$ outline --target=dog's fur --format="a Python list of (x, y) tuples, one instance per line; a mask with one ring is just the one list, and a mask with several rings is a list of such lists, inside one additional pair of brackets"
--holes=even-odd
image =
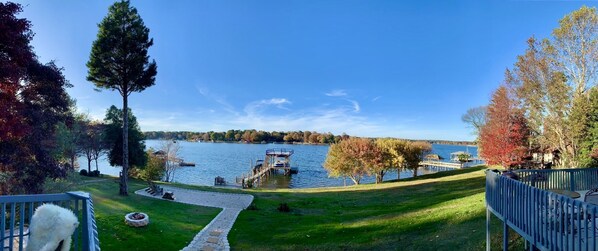
[(29, 227), (30, 234), (26, 249), (28, 251), (55, 251), (59, 246), (61, 241), (63, 241), (60, 251), (66, 251), (70, 250), (71, 244), (71, 236), (79, 224), (78, 219), (72, 211), (52, 204), (43, 204), (36, 209), (34, 214), (31, 219), (30, 229)]

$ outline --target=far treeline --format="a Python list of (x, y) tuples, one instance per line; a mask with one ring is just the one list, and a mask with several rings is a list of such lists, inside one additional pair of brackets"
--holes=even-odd
[[(229, 130), (225, 132), (216, 132), (212, 131), (206, 132), (174, 131), (152, 131), (144, 132), (146, 139), (153, 140), (179, 140), (192, 141), (215, 142), (235, 142), (258, 143), (266, 142), (271, 143), (279, 142), (292, 143), (319, 144), (328, 144), (337, 143), (344, 139), (350, 138), (350, 136), (344, 133), (340, 135), (334, 135), (331, 133), (322, 133), (311, 131), (298, 131), (280, 132), (276, 131), (270, 132), (252, 129), (250, 130)], [(403, 139), (411, 142), (422, 141), (432, 144), (467, 145), (475, 144), (474, 142), (468, 141), (429, 140), (415, 140)]]

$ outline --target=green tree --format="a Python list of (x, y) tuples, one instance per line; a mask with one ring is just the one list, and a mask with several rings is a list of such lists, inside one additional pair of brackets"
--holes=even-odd
[(598, 165), (598, 161), (594, 153), (598, 153), (598, 87), (595, 86), (590, 89), (589, 94), (589, 103), (588, 101), (589, 110), (587, 120), (587, 130), (585, 135), (580, 144), (580, 166), (585, 167), (594, 167)]
[(105, 143), (103, 137), (104, 125), (97, 121), (92, 121), (86, 117), (85, 120), (82, 121), (81, 126), (83, 129), (81, 137), (79, 141), (79, 147), (81, 151), (86, 158), (88, 163), (88, 173), (92, 172), (91, 171), (91, 162), (95, 161), (96, 166), (96, 170), (98, 170), (98, 166), (97, 161), (100, 156), (104, 153), (105, 147)]
[(419, 166), (419, 164), (423, 159), (427, 155), (431, 153), (432, 147), (430, 143), (421, 141), (415, 142), (410, 142), (407, 146), (404, 151), (404, 156), (405, 160), (406, 168), (413, 170), (413, 177), (416, 177)]
[[(106, 125), (104, 134), (107, 150), (108, 148), (108, 159), (111, 166), (123, 166), (121, 177), (129, 170), (124, 168), (123, 163), (123, 151), (122, 144), (123, 137), (122, 135), (123, 131), (122, 129), (123, 123), (122, 117), (123, 111), (113, 106), (108, 109), (104, 122)], [(127, 161), (131, 166), (144, 167), (147, 161), (147, 156), (145, 152), (145, 145), (144, 141), (145, 137), (138, 125), (136, 118), (130, 109), (127, 114), (129, 123), (128, 126), (128, 148)]]
[(123, 99), (123, 121), (122, 134), (123, 138), (122, 163), (123, 171), (121, 177), (119, 194), (128, 195), (127, 175), (129, 166), (128, 149), (127, 139), (128, 135), (128, 96), (134, 92), (140, 92), (153, 85), (154, 85), (157, 68), (155, 61), (149, 62), (148, 50), (153, 44), (153, 39), (149, 39), (149, 30), (144, 24), (135, 7), (130, 6), (130, 1), (124, 0), (115, 3), (110, 7), (107, 15), (98, 26), (99, 28), (97, 39), (93, 42), (90, 59), (87, 63), (88, 71), (87, 80), (93, 82), (97, 88), (117, 90)]
[(147, 163), (145, 167), (141, 172), (141, 177), (143, 180), (150, 181), (160, 180), (163, 178), (165, 171), (165, 158), (155, 155), (153, 149), (149, 149), (146, 153), (148, 157)]
[(553, 30), (553, 38), (550, 44), (550, 54), (553, 58), (558, 70), (564, 73), (568, 84), (572, 89), (572, 93), (568, 96), (572, 102), (568, 122), (570, 126), (566, 131), (566, 135), (571, 139), (564, 154), (570, 155), (571, 160), (569, 164), (572, 167), (578, 166), (580, 161), (584, 157), (579, 154), (583, 139), (587, 136), (589, 122), (588, 120), (590, 109), (588, 105), (588, 89), (595, 85), (597, 81), (598, 62), (597, 58), (598, 54), (598, 15), (595, 7), (591, 8), (584, 6), (579, 9), (567, 15), (559, 21), (559, 26)]
[(76, 158), (80, 155), (82, 151), (80, 143), (81, 143), (81, 139), (84, 133), (83, 122), (82, 124), (83, 115), (79, 114), (76, 114), (73, 119), (70, 123), (60, 122), (56, 125), (55, 134), (55, 155), (58, 160), (70, 169), (74, 169), (76, 164)]
[(400, 171), (406, 166), (405, 159), (405, 152), (407, 147), (410, 143), (406, 141), (397, 139), (386, 138), (382, 139), (376, 139), (376, 145), (380, 148), (382, 156), (382, 162), (383, 164), (380, 170), (378, 170), (379, 173), (376, 178), (377, 179), (377, 183), (382, 181), (385, 173), (390, 170), (396, 169), (398, 174), (397, 179), (400, 179)]

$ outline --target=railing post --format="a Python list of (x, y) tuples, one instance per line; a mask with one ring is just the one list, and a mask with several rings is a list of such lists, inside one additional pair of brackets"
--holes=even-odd
[(506, 218), (503, 222), (503, 251), (508, 251), (508, 240), (509, 232), (507, 223)]
[(575, 176), (573, 172), (572, 171), (568, 171), (570, 177), (570, 181), (571, 191), (575, 191), (576, 190), (575, 187), (576, 183), (575, 185), (575, 178), (574, 178)]
[(488, 203), (486, 203), (486, 249), (487, 251), (491, 251), (491, 236), (490, 232), (491, 218), (490, 211), (488, 208)]

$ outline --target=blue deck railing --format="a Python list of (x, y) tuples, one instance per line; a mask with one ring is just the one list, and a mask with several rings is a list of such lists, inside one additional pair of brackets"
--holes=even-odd
[(79, 250), (100, 251), (99, 241), (92, 200), (88, 193), (80, 192), (68, 192), (70, 193), (56, 194), (24, 195), (6, 196), (0, 196), (0, 215), (2, 215), (0, 226), (0, 244), (2, 244), (2, 250), (17, 250), (22, 251), (25, 238), (29, 235), (27, 229), (35, 209), (39, 206), (45, 203), (52, 203), (72, 210), (79, 219), (80, 223), (73, 236), (73, 250)]
[(490, 250), (490, 213), (492, 213), (503, 222), (503, 250), (508, 250), (508, 234), (509, 228), (515, 231), (525, 239), (531, 250), (535, 248), (542, 250), (598, 250), (598, 208), (593, 205), (548, 191), (554, 189), (568, 190), (572, 191), (587, 190), (598, 187), (598, 169), (591, 169), (541, 170), (521, 170), (515, 171), (520, 178), (520, 181), (506, 177), (497, 172), (487, 171), (486, 176), (487, 238), (487, 250)]

